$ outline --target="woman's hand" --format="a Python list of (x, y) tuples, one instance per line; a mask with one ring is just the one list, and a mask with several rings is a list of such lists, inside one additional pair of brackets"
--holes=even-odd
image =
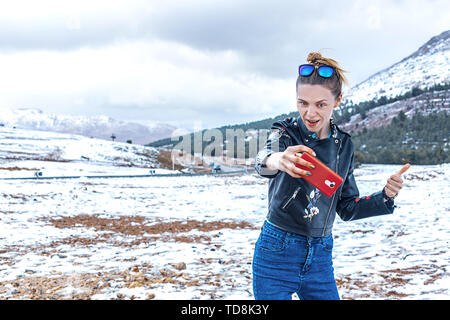
[(271, 154), (267, 159), (266, 164), (268, 168), (273, 170), (275, 169), (283, 171), (287, 173), (291, 176), (295, 178), (301, 178), (307, 175), (311, 175), (310, 171), (303, 170), (295, 166), (295, 163), (311, 168), (314, 168), (314, 165), (307, 161), (302, 159), (295, 154), (298, 152), (306, 152), (312, 155), (312, 156), (316, 156), (315, 152), (310, 148), (306, 146), (302, 145), (288, 146), (285, 151)]
[(405, 164), (398, 172), (390, 176), (385, 187), (384, 188), (386, 195), (391, 198), (397, 195), (400, 190), (402, 187), (403, 180), (402, 180), (401, 176), (405, 171), (409, 169), (410, 165), (411, 164)]

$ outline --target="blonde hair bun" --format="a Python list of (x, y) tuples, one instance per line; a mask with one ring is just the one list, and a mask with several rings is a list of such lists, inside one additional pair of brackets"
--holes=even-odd
[(342, 82), (343, 83), (348, 86), (349, 84), (348, 80), (347, 79), (344, 74), (344, 72), (347, 72), (340, 67), (338, 62), (335, 60), (331, 58), (323, 57), (321, 53), (319, 52), (313, 52), (309, 53), (306, 60), (310, 63), (318, 66), (321, 65), (328, 65), (335, 68), (336, 71), (339, 77)]

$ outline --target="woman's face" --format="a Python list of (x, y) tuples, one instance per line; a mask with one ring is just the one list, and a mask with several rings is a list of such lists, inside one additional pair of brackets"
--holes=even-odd
[(321, 85), (302, 84), (298, 86), (297, 99), (297, 107), (301, 117), (305, 125), (309, 131), (314, 132), (320, 135), (324, 131), (326, 132), (329, 126), (329, 122), (332, 115), (333, 109), (339, 105), (341, 99), (341, 95), (337, 102), (329, 89)]

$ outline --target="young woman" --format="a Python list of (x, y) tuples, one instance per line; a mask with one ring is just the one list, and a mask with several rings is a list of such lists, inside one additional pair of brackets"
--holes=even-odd
[[(397, 173), (391, 175), (383, 189), (365, 197), (360, 197), (353, 173), (354, 167), (354, 148), (349, 134), (339, 128), (332, 120), (333, 109), (339, 106), (342, 98), (342, 84), (347, 82), (342, 70), (335, 60), (323, 57), (319, 52), (312, 52), (307, 57), (308, 63), (300, 66), (297, 82), (297, 106), (299, 113), (299, 118), (289, 118), (273, 123), (270, 134), (265, 146), (256, 157), (255, 168), (261, 176), (270, 178), (268, 194), (268, 213), (255, 247), (253, 262), (253, 289), (255, 299), (339, 299), (332, 263), (332, 249), (333, 245), (332, 228), (336, 213), (345, 221), (393, 213), (394, 209), (394, 200), (402, 186), (401, 174), (407, 169), (408, 164)], [(311, 168), (312, 164), (296, 156), (297, 152), (306, 152), (314, 156), (343, 178), (343, 182), (330, 198), (326, 196), (302, 178), (313, 173), (296, 167), (295, 163)]]

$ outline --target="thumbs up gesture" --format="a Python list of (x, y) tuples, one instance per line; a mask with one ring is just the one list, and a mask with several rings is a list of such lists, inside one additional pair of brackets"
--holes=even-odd
[(410, 165), (411, 164), (407, 163), (396, 173), (390, 176), (385, 187), (384, 188), (386, 195), (391, 198), (396, 196), (402, 187), (403, 179), (402, 181), (401, 175), (409, 169)]

